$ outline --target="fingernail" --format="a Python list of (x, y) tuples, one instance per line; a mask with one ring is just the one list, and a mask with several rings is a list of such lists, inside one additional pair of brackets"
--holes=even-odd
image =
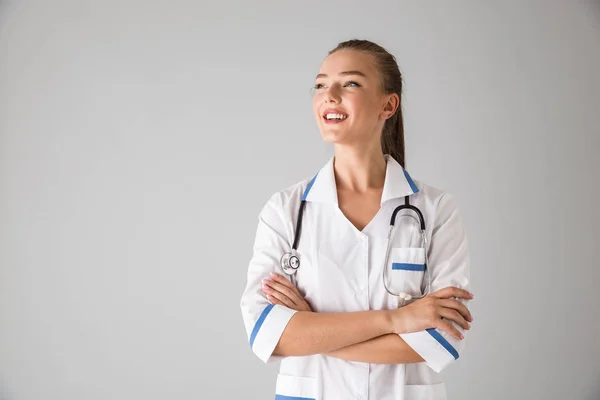
[(276, 273), (272, 272), (271, 271), (269, 275), (272, 277), (276, 277), (278, 275)]

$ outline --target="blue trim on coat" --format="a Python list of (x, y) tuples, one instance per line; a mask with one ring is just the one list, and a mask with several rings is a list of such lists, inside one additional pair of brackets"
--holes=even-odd
[(459, 358), (459, 355), (455, 348), (439, 333), (433, 328), (426, 329), (426, 331), (435, 339), (453, 356), (455, 360)]
[(302, 201), (306, 200), (307, 197), (318, 175), (318, 172), (312, 179), (309, 183), (303, 194), (301, 199)]
[(413, 193), (415, 193), (419, 192), (419, 190), (409, 174), (404, 168), (403, 170), (404, 174), (410, 186), (413, 191)]
[(250, 347), (252, 348), (256, 337), (264, 321), (271, 310), (274, 306), (274, 304), (270, 304), (265, 307), (265, 308), (256, 322), (250, 337)]
[(423, 264), (403, 263), (392, 263), (392, 269), (395, 270), (417, 271), (424, 271), (425, 269), (425, 265)]

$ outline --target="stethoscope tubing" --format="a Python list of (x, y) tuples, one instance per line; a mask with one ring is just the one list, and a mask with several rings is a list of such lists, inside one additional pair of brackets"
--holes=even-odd
[[(402, 298), (406, 301), (413, 299), (418, 299), (424, 297), (429, 293), (431, 286), (431, 278), (428, 266), (428, 253), (425, 221), (421, 210), (417, 207), (410, 204), (409, 197), (405, 195), (405, 204), (399, 206), (394, 209), (390, 219), (390, 227), (388, 232), (385, 258), (383, 272), (383, 281), (385, 289), (390, 295)], [(422, 295), (417, 296), (413, 296), (403, 292), (395, 293), (390, 290), (387, 284), (387, 273), (390, 249), (391, 244), (395, 230), (395, 225), (398, 213), (403, 210), (410, 210), (417, 214), (422, 237), (422, 246), (424, 250), (424, 271), (427, 276), (427, 280), (426, 287)], [(283, 255), (281, 261), (281, 266), (284, 272), (291, 276), (292, 283), (296, 286), (296, 278), (295, 276), (300, 264), (299, 258), (297, 251), (301, 232), (303, 216), (306, 205), (306, 200), (301, 200), (299, 208), (291, 252)], [(290, 266), (290, 258), (296, 257), (297, 266), (294, 268)], [(399, 217), (409, 217), (416, 219), (413, 215), (402, 215)]]

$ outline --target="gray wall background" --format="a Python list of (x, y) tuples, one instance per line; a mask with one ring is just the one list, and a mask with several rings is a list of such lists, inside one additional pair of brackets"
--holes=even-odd
[(1, 400), (192, 399), (225, 398), (271, 399), (277, 365), (263, 365), (249, 350), (239, 308), (259, 210), (273, 192), (313, 175), (331, 156), (333, 148), (322, 142), (312, 114), (310, 89), (325, 53), (340, 41), (356, 37), (374, 40), (395, 53), (405, 77), (404, 103), (409, 170), (414, 177), (456, 195), (463, 211), (471, 243), (474, 325), (465, 355), (445, 372), (451, 399), (600, 399), (599, 263), (598, 258), (600, 175), (600, 5), (598, 1), (301, 1), (183, 1), (21, 2), (5, 0), (0, 3), (0, 394)]

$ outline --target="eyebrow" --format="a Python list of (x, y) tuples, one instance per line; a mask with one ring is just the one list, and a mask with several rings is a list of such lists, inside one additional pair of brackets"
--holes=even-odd
[[(344, 76), (349, 75), (356, 75), (361, 76), (366, 78), (367, 77), (363, 72), (355, 70), (351, 71), (345, 71), (338, 74)], [(327, 74), (318, 74), (316, 77), (316, 79), (329, 77), (328, 76)]]

